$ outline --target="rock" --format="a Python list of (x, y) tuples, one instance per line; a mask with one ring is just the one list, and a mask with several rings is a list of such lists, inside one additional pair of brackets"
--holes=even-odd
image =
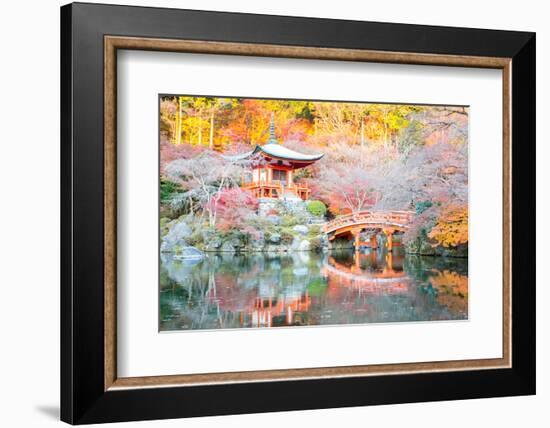
[(274, 233), (270, 235), (269, 240), (271, 243), (275, 243), (275, 244), (279, 243), (281, 239), (281, 235), (277, 233)]
[(220, 251), (225, 252), (235, 252), (236, 250), (234, 246), (232, 245), (231, 241), (225, 241), (221, 247)]
[(310, 249), (310, 242), (307, 240), (302, 240), (299, 245), (298, 249), (300, 250), (298, 251), (309, 251)]
[(222, 241), (220, 237), (216, 235), (211, 234), (207, 234), (209, 235), (204, 237), (204, 247), (205, 251), (217, 251), (222, 245)]
[(275, 211), (277, 211), (278, 205), (278, 200), (269, 198), (260, 198), (259, 200), (258, 213), (261, 217), (266, 217), (268, 216)]
[(223, 242), (220, 248), (219, 247), (219, 251), (223, 252), (227, 252), (230, 253), (239, 251), (243, 246), (243, 245), (239, 238), (235, 237), (233, 237)]
[(329, 246), (329, 244), (328, 239), (325, 234), (321, 234), (316, 236), (309, 239), (310, 246), (310, 250), (320, 251), (324, 250), (328, 250)]
[(260, 235), (257, 239), (251, 238), (249, 242), (248, 248), (252, 251), (262, 251), (265, 245), (265, 240), (264, 233), (260, 231)]
[(310, 251), (311, 249), (311, 245), (309, 241), (305, 239), (295, 238), (291, 246), (291, 250), (294, 251)]
[(303, 235), (305, 235), (308, 233), (309, 229), (307, 226), (303, 225), (295, 225), (292, 230)]
[(168, 232), (162, 240), (161, 245), (161, 252), (170, 253), (174, 253), (176, 248), (180, 248), (188, 246), (185, 239), (192, 235), (191, 234), (192, 232), (189, 226), (183, 221), (178, 221), (173, 224), (170, 228)]
[(276, 215), (268, 215), (266, 218), (268, 221), (274, 225), (279, 225), (280, 223), (280, 217)]
[(172, 225), (169, 231), (168, 235), (176, 236), (177, 237), (182, 238), (186, 238), (190, 236), (192, 232), (190, 227), (183, 221), (179, 221)]

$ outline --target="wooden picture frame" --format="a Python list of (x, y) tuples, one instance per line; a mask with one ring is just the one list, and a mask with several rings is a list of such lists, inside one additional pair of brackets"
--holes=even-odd
[[(351, 406), (531, 394), (535, 393), (535, 191), (535, 35), (531, 33), (377, 23), (88, 4), (75, 3), (61, 8), (61, 119), (62, 261), (61, 326), (62, 420), (73, 424)], [(503, 77), (503, 292), (503, 358), (472, 360), (185, 375), (119, 378), (116, 369), (116, 51), (121, 49), (393, 63), (502, 69)]]

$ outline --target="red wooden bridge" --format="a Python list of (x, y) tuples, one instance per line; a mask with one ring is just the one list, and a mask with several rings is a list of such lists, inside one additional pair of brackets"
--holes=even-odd
[(357, 251), (362, 246), (368, 246), (372, 248), (377, 248), (376, 236), (372, 234), (370, 242), (361, 242), (360, 235), (364, 230), (375, 229), (382, 231), (387, 236), (387, 247), (390, 251), (393, 247), (393, 234), (396, 232), (403, 232), (407, 230), (413, 218), (415, 213), (411, 211), (359, 211), (351, 214), (340, 216), (333, 220), (328, 222), (323, 225), (323, 230), (329, 237), (329, 241), (341, 236), (352, 236), (354, 240), (354, 245)]

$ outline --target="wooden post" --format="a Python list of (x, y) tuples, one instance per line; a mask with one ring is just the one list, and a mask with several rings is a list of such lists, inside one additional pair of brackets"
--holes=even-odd
[(353, 230), (352, 233), (354, 240), (354, 246), (355, 252), (360, 252), (360, 235), (361, 231), (360, 229), (358, 230)]
[(386, 234), (387, 240), (387, 248), (390, 253), (393, 249), (393, 230), (387, 230), (388, 229), (384, 230), (384, 232)]
[(391, 251), (387, 253), (386, 260), (386, 268), (387, 272), (392, 273), (393, 273), (393, 256)]
[(377, 239), (377, 235), (376, 234), (372, 234), (370, 238), (370, 245), (371, 249), (377, 249), (378, 245)]

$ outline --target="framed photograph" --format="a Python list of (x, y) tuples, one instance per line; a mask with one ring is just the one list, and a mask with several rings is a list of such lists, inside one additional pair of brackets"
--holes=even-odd
[(75, 424), (535, 394), (535, 37), (534, 33), (75, 3), (61, 8), (62, 249), (61, 318), (61, 420)]

